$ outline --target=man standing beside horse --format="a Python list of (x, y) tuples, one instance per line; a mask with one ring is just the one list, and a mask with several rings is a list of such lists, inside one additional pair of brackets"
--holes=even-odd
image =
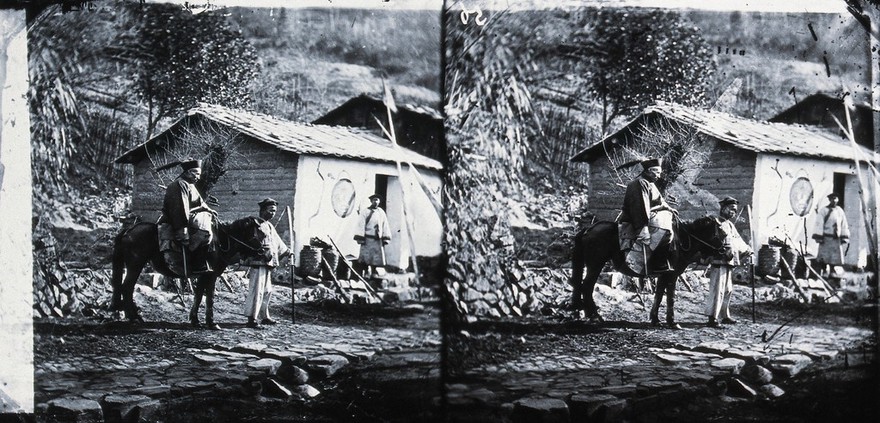
[(711, 257), (711, 269), (709, 277), (709, 294), (707, 300), (706, 312), (709, 316), (708, 327), (719, 327), (719, 323), (732, 324), (737, 322), (730, 316), (729, 305), (733, 287), (733, 268), (753, 254), (752, 249), (741, 237), (734, 224), (738, 211), (738, 200), (728, 196), (720, 201), (720, 229), (724, 235), (724, 241), (723, 246), (719, 253)]
[(213, 224), (216, 212), (207, 205), (195, 185), (201, 176), (202, 161), (189, 159), (179, 163), (183, 171), (181, 175), (166, 188), (159, 225), (160, 249), (170, 269), (181, 276), (193, 276), (211, 271), (208, 262), (208, 256), (213, 240)]
[(290, 256), (291, 251), (278, 234), (271, 220), (277, 212), (277, 201), (271, 198), (266, 198), (258, 203), (260, 208), (259, 217), (255, 218), (259, 223), (258, 230), (261, 234), (262, 243), (261, 254), (246, 260), (244, 264), (250, 266), (249, 277), (249, 288), (245, 305), (245, 313), (248, 319), (246, 327), (260, 329), (263, 324), (271, 325), (278, 323), (269, 316), (269, 305), (272, 292), (272, 272), (280, 263), (282, 258)]

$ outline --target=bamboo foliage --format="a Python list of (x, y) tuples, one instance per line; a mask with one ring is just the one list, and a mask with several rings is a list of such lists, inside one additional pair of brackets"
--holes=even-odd
[(513, 47), (519, 45), (519, 39), (509, 28), (509, 15), (501, 12), (489, 15), (486, 26), (462, 25), (455, 13), (446, 14), (447, 40), (446, 137), (448, 145), (448, 174), (444, 193), (446, 206), (446, 250), (448, 255), (447, 282), (455, 309), (459, 314), (479, 314), (485, 310), (470, 309), (460, 298), (472, 286), (504, 286), (517, 266), (513, 253), (508, 218), (502, 207), (504, 198), (522, 188), (518, 174), (528, 150), (527, 138), (533, 133), (530, 124), (537, 123), (531, 107), (531, 94), (524, 82), (525, 68), (529, 63), (528, 57), (516, 53)]

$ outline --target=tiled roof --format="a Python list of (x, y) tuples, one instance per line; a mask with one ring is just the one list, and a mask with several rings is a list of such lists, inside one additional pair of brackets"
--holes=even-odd
[[(647, 107), (642, 114), (618, 131), (597, 142), (576, 154), (571, 161), (591, 161), (604, 155), (605, 147), (613, 148), (613, 140), (625, 133), (633, 130), (641, 122), (651, 117), (660, 116), (693, 128), (698, 132), (726, 142), (743, 149), (759, 153), (770, 153), (835, 160), (852, 161), (855, 155), (851, 143), (837, 134), (820, 127), (764, 122), (744, 118), (725, 113), (694, 108), (671, 103), (659, 102), (654, 105)], [(869, 149), (859, 146), (860, 160), (871, 159), (877, 162), (880, 157)]]
[(398, 161), (436, 170), (442, 169), (442, 163), (402, 147), (394, 148), (391, 142), (363, 130), (347, 127), (316, 125), (289, 121), (261, 114), (232, 109), (215, 105), (202, 104), (197, 107), (189, 110), (186, 115), (164, 132), (154, 137), (120, 156), (116, 161), (120, 163), (135, 163), (144, 157), (147, 146), (154, 143), (166, 133), (177, 126), (181, 121), (194, 116), (199, 116), (229, 127), (282, 150), (298, 154), (329, 156), (373, 161), (392, 162)]

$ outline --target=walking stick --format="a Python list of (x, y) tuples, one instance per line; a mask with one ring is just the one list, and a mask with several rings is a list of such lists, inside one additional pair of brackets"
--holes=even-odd
[(291, 319), (292, 324), (295, 324), (295, 291), (294, 268), (294, 259), (293, 255), (294, 243), (294, 237), (290, 207), (286, 206), (289, 234), (289, 248), (292, 254), (288, 257), (290, 269), (291, 293), (291, 304), (292, 312)]
[(188, 275), (186, 254), (186, 250), (187, 246), (185, 245), (181, 245), (181, 250), (183, 262), (183, 279), (179, 281), (176, 285), (177, 285), (178, 296), (184, 309), (188, 308), (187, 307), (182, 293), (183, 287), (183, 281), (184, 280), (188, 281)]
[(753, 253), (750, 260), (749, 271), (749, 275), (751, 280), (752, 296), (752, 320), (753, 324), (756, 323), (756, 304), (755, 271), (755, 253), (754, 249), (755, 245), (755, 234), (752, 221), (751, 205), (747, 205), (746, 210), (749, 225), (751, 245), (753, 249)]

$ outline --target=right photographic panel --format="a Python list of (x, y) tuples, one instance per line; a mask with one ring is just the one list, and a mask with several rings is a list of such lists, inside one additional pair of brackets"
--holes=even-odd
[(880, 8), (866, 0), (767, 5), (734, 1), (721, 5), (692, 1), (617, 1), (585, 2), (449, 1), (444, 9), (444, 107), (448, 159), (446, 181), (446, 240), (444, 396), (447, 419), (454, 422), (763, 421), (875, 421), (880, 415), (877, 357), (878, 169), (880, 162)]

